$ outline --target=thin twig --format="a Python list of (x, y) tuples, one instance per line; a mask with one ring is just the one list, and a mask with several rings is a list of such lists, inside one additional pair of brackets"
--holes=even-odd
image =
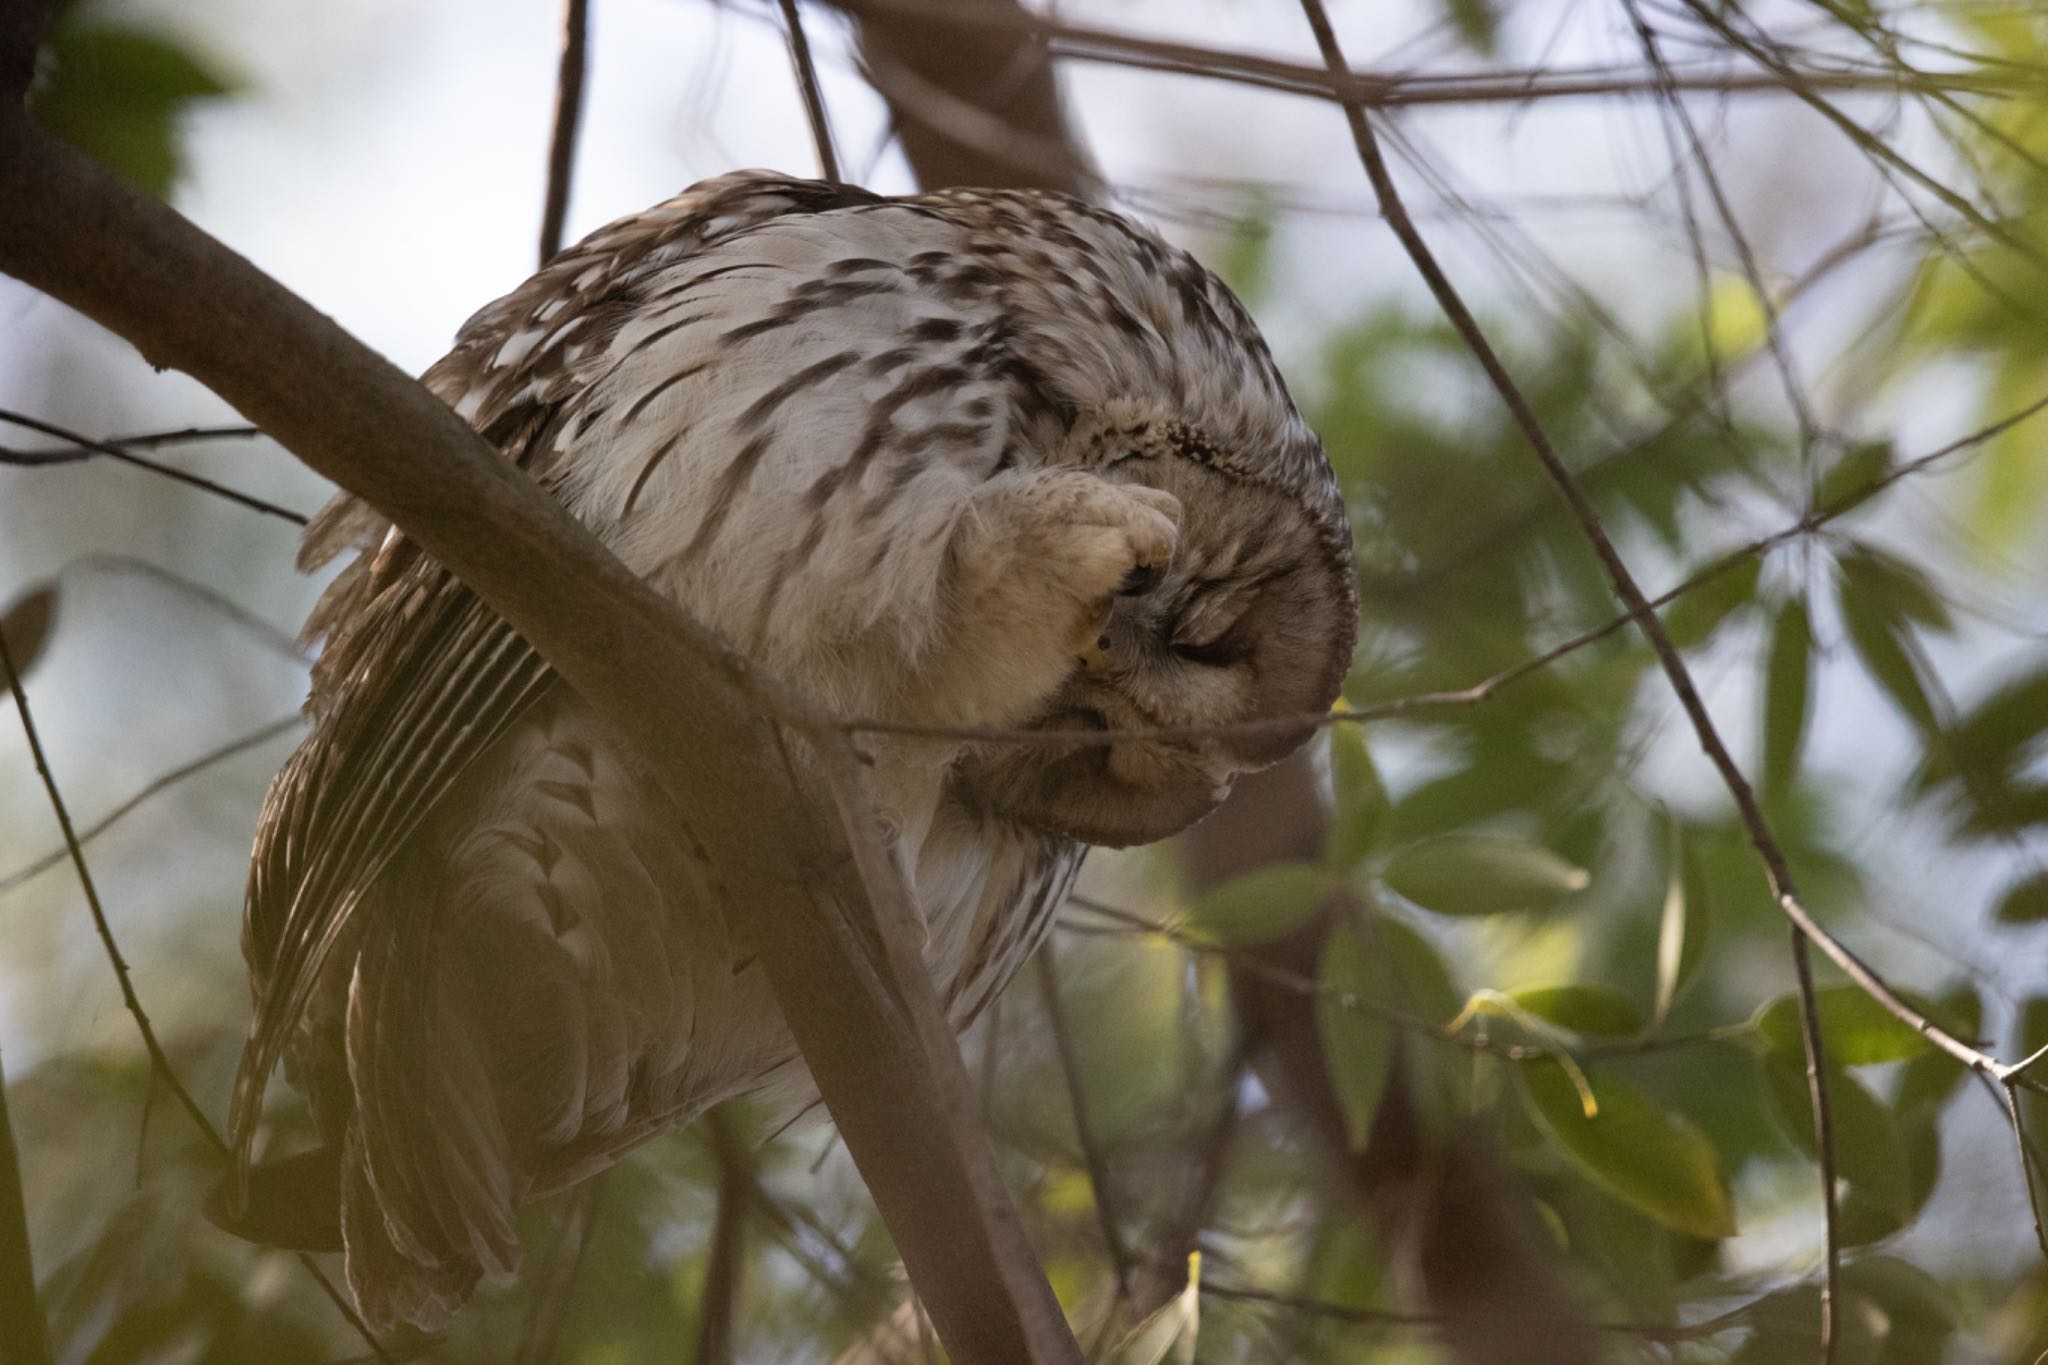
[[(295, 712), (226, 743), (156, 777), (78, 834), (77, 843), (83, 847), (157, 794), (219, 763), (260, 745), (300, 725), (301, 717)], [(70, 848), (66, 845), (49, 851), (17, 870), (0, 877), (0, 894), (4, 894), (66, 860)]]
[(565, 0), (561, 45), (548, 158), (548, 167), (539, 252), (542, 265), (560, 252), (574, 176), (577, 141), (583, 110), (587, 51), (589, 0)]
[(1825, 1068), (1825, 1051), (1808, 941), (1796, 927), (1791, 932), (1791, 943), (1799, 996), (1806, 1075), (1823, 1197), (1824, 1271), (1820, 1286), (1820, 1365), (1834, 1365), (1837, 1338), (1837, 1286), (1839, 1281), (1841, 1246), (1836, 1188), (1836, 1161), (1832, 1108)]
[[(230, 439), (246, 439), (263, 435), (259, 428), (245, 424), (209, 427), (191, 427), (108, 438), (110, 443), (129, 451), (138, 448), (152, 449), (167, 446)], [(27, 467), (73, 463), (96, 457), (102, 453), (95, 448), (73, 444), (50, 450), (27, 452), (7, 450), (1, 453), (6, 463)]]
[[(1802, 450), (1812, 451), (1819, 429), (1784, 338), (1781, 313), (1772, 290), (1763, 275), (1757, 256), (1740, 224), (1705, 145), (1682, 97), (1678, 94), (1673, 75), (1652, 28), (1642, 14), (1637, 0), (1622, 0), (1644, 52), (1660, 83), (1663, 103), (1683, 131), (1703, 183), (1734, 248), (1743, 273), (1764, 315), (1766, 344), (1773, 359), (1800, 432)], [(1682, 164), (1673, 168), (1682, 185), (1685, 174)]]
[(1819, 88), (1808, 74), (1800, 72), (1767, 44), (1746, 36), (1702, 0), (1682, 0), (1702, 25), (1781, 80), (1783, 87), (1831, 123), (1860, 150), (1877, 162), (1906, 176), (1976, 228), (2046, 272), (2048, 260), (2028, 242), (2010, 232), (1965, 198), (1876, 138), (1818, 93)]
[[(1557, 70), (1532, 69), (1438, 76), (1349, 72), (1342, 75), (1314, 66), (1238, 51), (1059, 22), (1020, 8), (962, 5), (946, 0), (842, 0), (846, 7), (1021, 32), (1039, 37), (1054, 57), (1206, 78), (1377, 109), (1503, 103), (1521, 105), (1582, 98), (1636, 98), (1659, 95), (1666, 87), (1653, 72), (1619, 66)], [(1833, 68), (1788, 68), (1788, 73), (1747, 74), (1722, 68), (1674, 70), (1671, 87), (1679, 91), (1734, 95), (1786, 95), (1790, 73), (1812, 91), (1888, 94), (1926, 90), (1989, 94), (2026, 90), (2037, 78), (2033, 72), (1902, 73), (1887, 67), (1845, 63)]]
[(60, 580), (76, 572), (95, 572), (146, 578), (213, 611), (278, 654), (304, 664), (307, 660), (306, 652), (290, 633), (276, 626), (218, 590), (196, 580), (136, 556), (113, 552), (86, 554), (63, 565), (58, 572)]
[(40, 1305), (27, 1226), (23, 1180), (7, 1107), (5, 1073), (0, 1071), (0, 1325), (0, 1365), (51, 1365), (46, 1319)]
[(113, 935), (59, 787), (48, 764), (23, 687), (4, 636), (0, 632), (0, 673), (5, 673), (34, 765), (63, 835), (66, 851), (79, 879), (94, 926), (114, 971), (125, 1006), (135, 1021), (156, 1073), (217, 1151), (225, 1154), (226, 1148), (212, 1122), (179, 1080), (132, 985), (129, 967)]
[(308, 519), (297, 512), (138, 454), (110, 441), (97, 441), (60, 426), (5, 409), (0, 409), (0, 420), (68, 442), (68, 449), (54, 452), (22, 452), (0, 447), (0, 465), (35, 467), (67, 463), (93, 455), (107, 456), (303, 527)]
[[(0, 671), (5, 673), (30, 752), (65, 841), (66, 850), (77, 872), (93, 923), (115, 975), (124, 1004), (135, 1021), (157, 1078), (169, 1089), (216, 1154), (227, 1155), (227, 1142), (179, 1079), (134, 988), (127, 963), (113, 935), (60, 790), (40, 742), (30, 706), (4, 636), (0, 632)], [(381, 1342), (309, 1254), (301, 1253), (296, 1257), (379, 1360), (389, 1361)]]
[(841, 180), (838, 159), (823, 97), (809, 45), (796, 0), (780, 0), (788, 47), (823, 179), (836, 184)]
[(1097, 1218), (1113, 1266), (1116, 1299), (1120, 1301), (1129, 1294), (1132, 1257), (1119, 1231), (1107, 1158), (1094, 1138), (1088, 1115), (1076, 1048), (1067, 1026), (1056, 973), (1056, 951), (1050, 935), (1039, 949), (1036, 964), (1040, 994), (1059, 1057), (1077, 1137), (1093, 1192), (1093, 1202)]

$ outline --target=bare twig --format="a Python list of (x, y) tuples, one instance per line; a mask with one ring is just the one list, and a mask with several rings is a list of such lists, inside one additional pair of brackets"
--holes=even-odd
[(307, 660), (306, 653), (293, 636), (219, 591), (196, 580), (139, 557), (114, 551), (86, 554), (61, 566), (58, 577), (65, 578), (76, 572), (95, 572), (144, 578), (200, 604), (263, 643), (272, 652), (304, 664)]
[(587, 60), (589, 0), (564, 0), (563, 26), (548, 158), (548, 169), (538, 258), (544, 264), (560, 251), (573, 182), (578, 133), (584, 106), (584, 89)]
[[(30, 706), (4, 637), (0, 632), (0, 671), (5, 673), (31, 755), (64, 838), (66, 851), (77, 872), (94, 926), (115, 973), (124, 1004), (135, 1021), (156, 1077), (170, 1090), (212, 1148), (224, 1156), (228, 1147), (215, 1125), (196, 1102), (177, 1075), (134, 988), (127, 963), (113, 935), (59, 787), (43, 751)], [(301, 1253), (297, 1258), (380, 1361), (388, 1358), (375, 1335), (309, 1255)]]
[(7, 1106), (5, 1075), (0, 1071), (0, 1326), (0, 1365), (51, 1365), (46, 1321), (39, 1301), (26, 1218), (23, 1180)]
[(1836, 1299), (1840, 1270), (1841, 1243), (1836, 1188), (1836, 1158), (1832, 1109), (1825, 1067), (1825, 1052), (1808, 940), (1795, 926), (1790, 935), (1800, 1003), (1802, 1041), (1823, 1199), (1824, 1262), (1820, 1289), (1820, 1365), (1832, 1365), (1836, 1355), (1838, 1305)]
[(1098, 1224), (1112, 1263), (1118, 1300), (1129, 1294), (1132, 1259), (1118, 1226), (1109, 1165), (1091, 1130), (1076, 1048), (1067, 1025), (1056, 972), (1056, 952), (1050, 936), (1039, 949), (1036, 966), (1041, 999), (1053, 1034), (1069, 1100), (1077, 1138), (1091, 1183)]
[(841, 179), (838, 159), (825, 104), (800, 12), (796, 0), (780, 0), (787, 42), (820, 169), (821, 179), (838, 184)]
[(227, 1150), (212, 1122), (178, 1078), (133, 987), (130, 970), (113, 935), (64, 800), (40, 741), (30, 706), (4, 636), (0, 632), (0, 672), (6, 675), (30, 754), (64, 838), (65, 848), (83, 889), (92, 921), (115, 973), (124, 1004), (135, 1021), (154, 1071), (218, 1152)]
[(66, 463), (94, 455), (107, 456), (303, 527), (308, 518), (294, 511), (132, 452), (113, 442), (94, 440), (62, 427), (12, 411), (0, 410), (0, 422), (5, 422), (69, 442), (67, 449), (51, 452), (20, 452), (0, 447), (0, 465), (35, 467)]
[[(1179, 42), (1056, 21), (1010, 3), (959, 4), (952, 0), (836, 0), (868, 25), (886, 17), (905, 24), (922, 21), (1032, 35), (1055, 57), (1209, 78), (1377, 109), (1447, 105), (1505, 104), (1531, 105), (1560, 99), (1656, 97), (1668, 88), (1655, 72), (1638, 68), (1538, 69), (1441, 76), (1350, 72), (1339, 75), (1324, 68), (1228, 49)], [(1757, 76), (1724, 68), (1673, 70), (1669, 88), (1684, 93), (1783, 96), (1791, 78), (1810, 91), (1889, 94), (1927, 90), (1982, 94), (2028, 89), (2037, 76), (2027, 71), (2003, 71), (1989, 64), (1959, 73), (1903, 73), (1892, 67), (1844, 63), (1834, 67), (1787, 67)]]
[[(1637, 0), (1624, 0), (1624, 5), (1648, 61), (1658, 78), (1668, 115), (1682, 129), (1692, 157), (1717, 214), (1736, 251), (1745, 278), (1764, 315), (1766, 345), (1779, 372), (1784, 391), (1799, 428), (1802, 449), (1811, 452), (1819, 431), (1784, 337), (1781, 313), (1773, 290), (1763, 274), (1758, 259), (1724, 189), (1707, 148), (1682, 97), (1678, 94), (1674, 77), (1653, 30), (1643, 16)], [(1686, 182), (1683, 164), (1673, 166), (1681, 187)]]
[[(90, 842), (159, 793), (215, 765), (290, 731), (303, 723), (295, 712), (234, 739), (154, 778), (76, 836), (80, 847)], [(18, 869), (0, 877), (0, 894), (4, 894), (66, 860), (70, 850), (68, 843), (46, 853)]]
[[(151, 449), (166, 446), (234, 439), (248, 439), (263, 435), (258, 428), (244, 424), (207, 427), (191, 427), (108, 438), (108, 443), (131, 451), (137, 448)], [(27, 467), (77, 462), (95, 457), (103, 452), (90, 446), (71, 445), (49, 450), (29, 452), (5, 451), (4, 462)]]

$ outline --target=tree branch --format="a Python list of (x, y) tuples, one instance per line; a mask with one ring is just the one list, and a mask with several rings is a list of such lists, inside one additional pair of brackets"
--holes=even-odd
[[(950, 1352), (957, 1361), (1079, 1361), (1078, 1350), (1027, 1244), (973, 1116), (965, 1070), (914, 943), (914, 913), (865, 799), (865, 778), (850, 740), (653, 591), (423, 388), (167, 207), (147, 200), (15, 116), (0, 116), (0, 267), (128, 338), (155, 365), (188, 371), (308, 463), (383, 511), (518, 629), (657, 777), (704, 857), (752, 902), (745, 924), (792, 1031)], [(824, 771), (838, 819), (791, 818), (808, 807), (773, 755), (776, 721), (794, 728)]]
[(780, 0), (787, 44), (819, 165), (821, 178), (835, 184), (841, 181), (840, 167), (817, 73), (796, 0)]
[(568, 206), (573, 183), (577, 138), (584, 106), (589, 0), (565, 0), (562, 38), (548, 160), (548, 169), (538, 257), (543, 265), (561, 250)]

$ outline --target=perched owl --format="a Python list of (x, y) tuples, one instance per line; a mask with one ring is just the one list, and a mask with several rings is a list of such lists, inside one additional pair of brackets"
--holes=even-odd
[[(1046, 193), (964, 191), (900, 198), (752, 172), (725, 176), (600, 230), (469, 321), (424, 382), (594, 530), (628, 566), (796, 690), (839, 715), (935, 726), (1131, 731), (1320, 713), (1334, 698), (1354, 644), (1350, 540), (1337, 486), (1249, 317), (1221, 283), (1189, 257), (1114, 214)], [(302, 568), (357, 549), (307, 624), (325, 643), (309, 703), (313, 731), (272, 784), (255, 842), (243, 933), (256, 1007), (231, 1115), (244, 1195), (223, 1218), (259, 1239), (345, 1246), (349, 1283), (368, 1318), (433, 1326), (517, 1262), (516, 1211), (730, 1096), (771, 1086), (802, 1096), (808, 1081), (764, 977), (726, 930), (748, 904), (685, 856), (653, 782), (524, 640), (372, 509), (342, 496), (308, 529)], [(1085, 748), (872, 735), (878, 800), (910, 873), (936, 989), (960, 1027), (980, 1012), (1044, 936), (1089, 844), (1129, 845), (1180, 831), (1222, 801), (1236, 775), (1276, 761), (1307, 732), (1266, 730), (1201, 740), (1128, 739)], [(308, 1097), (323, 1146), (297, 1158), (249, 1166), (266, 1081), (279, 1062)]]

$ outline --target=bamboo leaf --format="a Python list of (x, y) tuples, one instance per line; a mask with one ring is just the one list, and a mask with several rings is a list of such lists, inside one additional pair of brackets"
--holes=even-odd
[(1233, 879), (1204, 893), (1191, 907), (1187, 929), (1227, 948), (1285, 937), (1317, 913), (1339, 881), (1319, 864), (1303, 862), (1271, 864)]
[(1416, 905), (1443, 915), (1471, 916), (1547, 909), (1588, 885), (1588, 873), (1537, 844), (1505, 835), (1451, 834), (1423, 840), (1394, 850), (1381, 876), (1388, 887)]
[(1508, 997), (1519, 1009), (1550, 1024), (1586, 1036), (1631, 1037), (1642, 1033), (1647, 1021), (1641, 1008), (1628, 994), (1612, 986), (1595, 983), (1572, 983), (1522, 988), (1508, 993)]
[[(1892, 1113), (1846, 1071), (1830, 1065), (1827, 1080), (1836, 1174), (1876, 1210), (1888, 1215), (1895, 1229), (1912, 1213), (1910, 1173), (1899, 1125)], [(1804, 1055), (1773, 1046), (1763, 1053), (1763, 1065), (1768, 1088), (1786, 1136), (1809, 1158), (1818, 1157)]]
[(1812, 636), (1808, 613), (1802, 600), (1794, 599), (1782, 604), (1773, 622), (1764, 689), (1762, 787), (1767, 794), (1780, 794), (1790, 787), (1795, 776), (1808, 719), (1812, 692), (1811, 664)]
[(1518, 1067), (1523, 1094), (1540, 1128), (1576, 1167), (1604, 1189), (1667, 1227), (1699, 1238), (1718, 1239), (1736, 1232), (1732, 1203), (1719, 1172), (1715, 1149), (1703, 1133), (1684, 1117), (1668, 1113), (1646, 1096), (1609, 1076), (1598, 1076), (1592, 1083), (1598, 1111), (1589, 1117), (1569, 1076), (1553, 1059), (1543, 1059)]
[[(1870, 1065), (1909, 1059), (1922, 1053), (1928, 1046), (1920, 1034), (1859, 987), (1852, 985), (1823, 987), (1816, 992), (1816, 1007), (1828, 1062), (1840, 1066)], [(1767, 1003), (1756, 1016), (1757, 1029), (1769, 1046), (1804, 1057), (1804, 1030), (1800, 998), (1794, 991)], [(1907, 995), (1907, 1000), (1924, 1014), (1933, 1008)]]
[(1384, 831), (1391, 807), (1388, 794), (1374, 765), (1359, 725), (1349, 724), (1330, 727), (1330, 755), (1335, 806), (1326, 845), (1326, 862), (1345, 871), (1360, 864), (1376, 847)]
[(1367, 943), (1357, 927), (1347, 920), (1334, 926), (1325, 943), (1317, 969), (1322, 991), (1315, 1008), (1330, 1082), (1344, 1117), (1347, 1136), (1354, 1150), (1363, 1150), (1391, 1070), (1393, 1042), (1391, 1023), (1377, 1011), (1395, 1008), (1391, 973), (1383, 954)]

